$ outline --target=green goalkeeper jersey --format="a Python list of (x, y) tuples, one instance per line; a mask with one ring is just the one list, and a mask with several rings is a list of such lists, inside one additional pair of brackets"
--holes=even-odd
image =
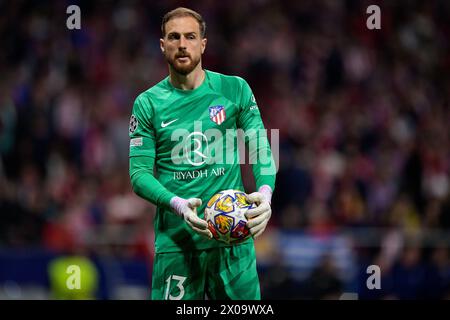
[(202, 199), (202, 206), (197, 210), (199, 217), (203, 218), (205, 205), (216, 192), (226, 189), (236, 189), (244, 191), (239, 164), (245, 160), (239, 157), (237, 133), (241, 130), (247, 147), (257, 189), (263, 185), (268, 185), (274, 190), (276, 168), (255, 98), (247, 82), (239, 77), (225, 75), (205, 70), (205, 78), (202, 84), (194, 90), (183, 90), (173, 87), (168, 77), (139, 95), (135, 101), (132, 112), (129, 131), (130, 139), (130, 175), (133, 188), (138, 195), (157, 205), (157, 210), (154, 222), (155, 240), (155, 249), (157, 253), (209, 248), (227, 245), (220, 242), (203, 238), (191, 230), (182, 218), (173, 213), (169, 207), (172, 197), (177, 196), (185, 199), (194, 197)]

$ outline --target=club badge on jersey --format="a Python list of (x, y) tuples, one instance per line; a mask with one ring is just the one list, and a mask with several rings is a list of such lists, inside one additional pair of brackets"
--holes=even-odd
[(224, 106), (219, 105), (217, 106), (213, 106), (209, 107), (209, 111), (210, 119), (214, 122), (219, 125), (225, 121), (226, 117), (225, 109)]

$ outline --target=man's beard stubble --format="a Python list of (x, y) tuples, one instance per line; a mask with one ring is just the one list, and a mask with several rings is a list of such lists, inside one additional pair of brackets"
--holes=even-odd
[[(192, 56), (186, 53), (177, 53), (173, 59), (169, 57), (165, 57), (167, 62), (168, 62), (176, 72), (182, 75), (187, 75), (191, 73), (197, 66), (200, 62), (200, 58), (196, 59), (197, 60), (192, 59)], [(180, 57), (187, 57), (190, 59), (190, 63), (186, 64), (179, 64), (175, 61)]]

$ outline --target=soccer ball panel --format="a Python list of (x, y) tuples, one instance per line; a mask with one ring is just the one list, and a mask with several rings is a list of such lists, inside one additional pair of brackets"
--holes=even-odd
[(247, 195), (245, 193), (241, 192), (238, 192), (234, 195), (236, 195), (236, 205), (240, 207), (241, 208), (251, 208), (253, 204), (249, 203), (247, 199)]
[(211, 198), (208, 202), (207, 205), (208, 208), (211, 208), (214, 204), (219, 198), (221, 195), (221, 193), (218, 193), (216, 194), (212, 197)]
[(223, 214), (219, 214), (214, 216), (214, 223), (216, 227), (220, 233), (225, 234), (229, 233), (232, 229), (234, 224), (234, 217)]
[(217, 211), (222, 212), (229, 213), (234, 211), (234, 198), (233, 198), (229, 195), (227, 194), (220, 197), (219, 197), (218, 201), (216, 201), (214, 208)]
[(208, 223), (208, 228), (211, 232), (214, 238), (217, 240), (219, 239), (219, 236), (217, 230), (214, 225), (211, 221), (207, 221)]

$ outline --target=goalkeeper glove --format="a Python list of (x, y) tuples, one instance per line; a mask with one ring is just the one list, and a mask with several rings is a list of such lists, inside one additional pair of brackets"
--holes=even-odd
[(245, 214), (248, 220), (247, 225), (254, 239), (255, 238), (259, 237), (264, 231), (266, 227), (271, 216), (271, 203), (272, 189), (268, 185), (264, 185), (256, 192), (252, 193), (248, 195), (248, 202), (256, 204), (256, 208), (250, 209)]
[(202, 203), (201, 199), (197, 198), (184, 199), (176, 196), (171, 199), (170, 204), (171, 207), (174, 212), (181, 217), (183, 217), (188, 226), (195, 232), (201, 235), (210, 239), (213, 237), (211, 233), (208, 228), (207, 222), (197, 216), (197, 209)]

